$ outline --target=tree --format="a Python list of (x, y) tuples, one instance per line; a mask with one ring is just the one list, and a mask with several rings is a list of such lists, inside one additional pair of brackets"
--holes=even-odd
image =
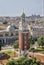
[(15, 49), (18, 48), (18, 40), (16, 40), (13, 46), (14, 48), (14, 55), (15, 53)]
[(41, 45), (43, 49), (44, 43), (44, 37), (39, 37), (41, 38), (38, 38), (37, 42), (40, 47)]
[(1, 39), (0, 42), (0, 50), (1, 52), (2, 43)]
[(5, 65), (41, 65), (40, 61), (39, 61), (34, 58), (17, 58), (19, 59), (14, 59), (11, 61), (7, 62), (7, 64)]
[(17, 65), (13, 62), (15, 61), (10, 61), (5, 65)]
[(17, 39), (14, 44), (14, 48), (18, 48), (18, 43), (19, 43)]
[(31, 37), (29, 37), (28, 42), (29, 47), (34, 44), (34, 39), (31, 35)]

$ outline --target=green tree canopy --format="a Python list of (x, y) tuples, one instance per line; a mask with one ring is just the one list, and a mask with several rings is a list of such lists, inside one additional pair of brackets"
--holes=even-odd
[(28, 42), (29, 48), (31, 44), (32, 46), (34, 43), (34, 39), (31, 35), (31, 37), (29, 37)]
[(14, 48), (18, 48), (19, 41), (17, 39), (14, 44)]
[(10, 61), (5, 65), (41, 65), (40, 62), (41, 61), (39, 61), (34, 58), (17, 58), (19, 59), (14, 59), (11, 61)]
[(2, 40), (0, 40), (0, 49), (1, 51), (2, 44)]
[(43, 47), (44, 45), (44, 37), (40, 37), (39, 39), (38, 37), (37, 43), (38, 41), (38, 45)]

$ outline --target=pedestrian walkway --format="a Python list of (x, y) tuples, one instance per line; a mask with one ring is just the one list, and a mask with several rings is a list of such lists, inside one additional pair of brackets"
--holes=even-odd
[(30, 52), (29, 55), (29, 56), (34, 57), (44, 63), (44, 55), (43, 54), (37, 53)]

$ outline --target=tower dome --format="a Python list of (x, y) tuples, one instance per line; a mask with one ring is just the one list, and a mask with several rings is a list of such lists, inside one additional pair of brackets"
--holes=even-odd
[(25, 18), (25, 13), (23, 12), (21, 16), (23, 18)]

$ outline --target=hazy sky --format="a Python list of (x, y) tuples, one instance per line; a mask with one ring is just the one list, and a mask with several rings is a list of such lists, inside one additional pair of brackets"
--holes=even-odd
[(24, 11), (26, 14), (27, 15), (37, 14), (38, 16), (38, 14), (43, 15), (44, 15), (44, 0), (0, 0), (0, 16), (17, 16), (18, 14), (18, 16), (22, 14), (24, 8)]

